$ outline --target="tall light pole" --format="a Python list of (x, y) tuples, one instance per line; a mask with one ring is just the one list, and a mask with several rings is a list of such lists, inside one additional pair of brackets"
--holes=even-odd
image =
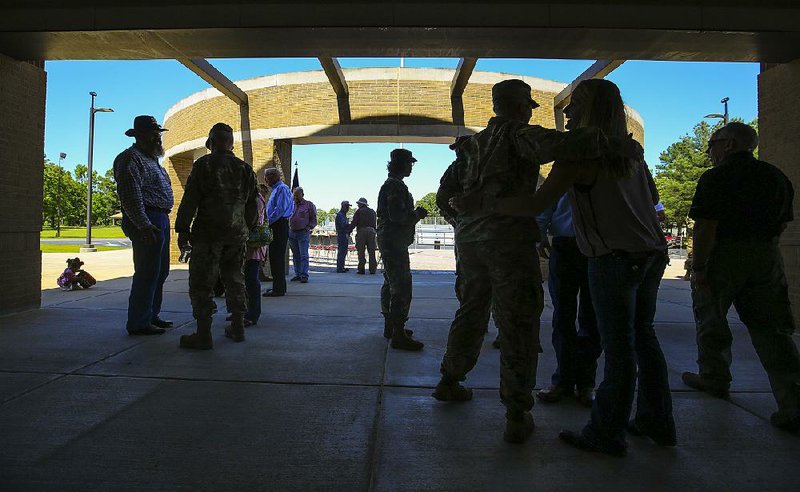
[(62, 161), (67, 158), (67, 154), (63, 152), (59, 153), (58, 168), (58, 189), (56, 199), (56, 211), (57, 219), (56, 228), (56, 237), (60, 237), (61, 213), (61, 200), (63, 196), (63, 189), (62, 191), (63, 184), (62, 182), (63, 178), (63, 174)]
[(729, 121), (729, 117), (728, 106), (729, 97), (725, 97), (720, 101), (724, 106), (724, 110), (723, 114), (717, 113), (708, 114), (703, 118), (715, 118), (722, 119), (724, 125), (727, 125)]
[(94, 127), (94, 123), (95, 113), (100, 112), (113, 112), (112, 108), (94, 108), (94, 101), (97, 94), (93, 91), (89, 93), (91, 97), (89, 128), (89, 141), (87, 171), (87, 216), (86, 222), (87, 226), (86, 244), (80, 248), (80, 252), (93, 252), (97, 251), (92, 243), (91, 234), (91, 225), (92, 215), (91, 211), (92, 205), (92, 179)]

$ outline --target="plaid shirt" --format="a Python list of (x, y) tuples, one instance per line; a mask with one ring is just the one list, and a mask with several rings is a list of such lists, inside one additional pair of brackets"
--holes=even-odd
[(134, 145), (117, 155), (113, 165), (114, 175), (117, 186), (117, 192), (124, 215), (139, 229), (151, 224), (145, 212), (145, 208), (155, 208), (164, 210), (168, 212), (172, 209), (174, 202), (170, 179), (166, 170), (159, 164), (158, 160), (146, 154)]

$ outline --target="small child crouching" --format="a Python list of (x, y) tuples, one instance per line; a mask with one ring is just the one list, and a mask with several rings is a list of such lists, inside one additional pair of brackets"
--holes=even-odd
[(65, 291), (81, 289), (86, 289), (96, 284), (96, 279), (87, 272), (80, 268), (85, 264), (78, 257), (66, 260), (67, 267), (57, 280), (58, 286)]

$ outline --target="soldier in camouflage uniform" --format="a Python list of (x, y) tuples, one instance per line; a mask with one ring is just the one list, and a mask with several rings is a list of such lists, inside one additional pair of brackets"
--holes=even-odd
[(428, 215), (423, 207), (414, 208), (414, 201), (402, 178), (410, 176), (413, 164), (416, 160), (410, 151), (403, 149), (395, 149), (390, 153), (391, 159), (387, 167), (389, 174), (379, 193), (377, 209), (377, 240), (384, 265), (384, 282), (381, 292), (381, 310), (385, 319), (384, 336), (391, 339), (391, 346), (397, 349), (414, 351), (423, 349), (423, 343), (411, 338), (411, 332), (405, 329), (412, 297), (412, 279), (409, 260), (408, 247), (414, 240), (416, 222)]
[(206, 145), (212, 152), (195, 161), (184, 190), (184, 195), (178, 210), (175, 227), (178, 237), (178, 245), (183, 250), (190, 244), (192, 252), (189, 265), (189, 291), (194, 317), (198, 324), (196, 333), (182, 336), (179, 343), (182, 348), (206, 350), (213, 348), (211, 333), (212, 316), (214, 308), (213, 290), (216, 279), (220, 276), (225, 286), (227, 308), (232, 316), (231, 326), (225, 329), (225, 336), (239, 342), (244, 340), (244, 315), (247, 309), (247, 297), (244, 284), (243, 265), (246, 241), (250, 231), (257, 223), (256, 178), (251, 166), (233, 155), (233, 131), (229, 125), (218, 123), (211, 128)]
[[(506, 428), (504, 439), (509, 442), (522, 442), (532, 433), (534, 425), (531, 413), (539, 351), (539, 320), (543, 307), (543, 290), (536, 246), (540, 234), (535, 219), (490, 213), (479, 210), (462, 213), (450, 207), (444, 214), (456, 216), (456, 243), (459, 254), (459, 271), (457, 283), (461, 300), (449, 333), (447, 349), (441, 364), (442, 377), (432, 396), (441, 401), (464, 401), (472, 399), (472, 391), (459, 384), (476, 364), (491, 312), (500, 331), (501, 375), (500, 397), (506, 407)], [(595, 156), (599, 151), (601, 135), (595, 130), (581, 133), (575, 146), (577, 136), (527, 124), (537, 103), (532, 99), (530, 86), (520, 80), (506, 80), (492, 87), (495, 116), (488, 123), (486, 129), (461, 142), (456, 149), (457, 158), (442, 181), (437, 198), (438, 203), (449, 202), (448, 196), (469, 196), (507, 197), (531, 195), (536, 191), (540, 165), (558, 158), (573, 158), (573, 154)]]

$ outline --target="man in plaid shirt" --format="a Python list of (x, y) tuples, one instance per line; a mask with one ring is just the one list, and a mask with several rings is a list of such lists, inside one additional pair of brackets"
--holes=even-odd
[(123, 232), (130, 238), (133, 246), (134, 274), (129, 298), (127, 330), (130, 335), (155, 335), (165, 333), (165, 328), (172, 327), (172, 322), (163, 320), (159, 316), (161, 310), (163, 285), (169, 273), (170, 253), (170, 230), (169, 213), (173, 205), (173, 196), (170, 179), (165, 169), (159, 164), (158, 159), (164, 155), (161, 133), (166, 130), (159, 125), (153, 116), (144, 115), (135, 117), (133, 127), (124, 133), (136, 139), (136, 143), (118, 155), (112, 165), (123, 216), (122, 225)]

